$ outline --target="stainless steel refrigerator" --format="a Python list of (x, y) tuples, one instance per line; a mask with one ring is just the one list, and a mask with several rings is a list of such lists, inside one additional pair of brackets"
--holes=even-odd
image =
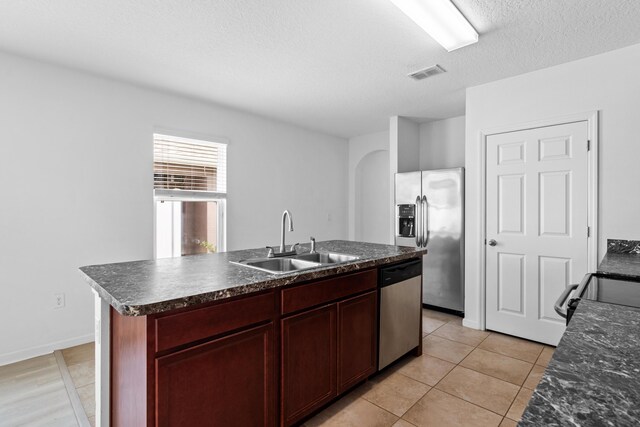
[(395, 175), (395, 245), (425, 247), (429, 250), (423, 261), (423, 304), (463, 312), (464, 306), (464, 168), (445, 169), (399, 173)]

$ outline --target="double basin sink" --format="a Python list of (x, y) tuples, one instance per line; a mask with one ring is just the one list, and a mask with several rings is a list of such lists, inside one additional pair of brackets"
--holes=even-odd
[(290, 256), (292, 257), (264, 258), (249, 259), (232, 263), (267, 272), (278, 274), (315, 268), (325, 265), (343, 263), (353, 261), (359, 259), (358, 256), (343, 254), (328, 252), (330, 253), (306, 253)]

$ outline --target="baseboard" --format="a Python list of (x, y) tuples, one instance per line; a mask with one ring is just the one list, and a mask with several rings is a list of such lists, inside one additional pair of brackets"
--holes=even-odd
[(466, 327), (478, 330), (482, 330), (481, 329), (478, 322), (470, 320), (471, 319), (464, 318), (462, 322), (463, 326)]
[(0, 367), (9, 364), (52, 353), (56, 350), (59, 350), (83, 344), (94, 341), (94, 333), (68, 339), (50, 343), (0, 355)]

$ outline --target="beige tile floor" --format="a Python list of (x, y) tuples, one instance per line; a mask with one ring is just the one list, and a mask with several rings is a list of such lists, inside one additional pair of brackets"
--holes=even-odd
[(93, 342), (63, 350), (62, 354), (83, 407), (91, 425), (95, 426), (95, 348)]
[(435, 426), (439, 427), (454, 426), (515, 426), (520, 418), (553, 353), (552, 347), (500, 334), (474, 330), (463, 327), (460, 317), (429, 310), (423, 310), (423, 356), (416, 358), (410, 356), (359, 387), (305, 423), (307, 427), (319, 426), (332, 427), (336, 426), (409, 427)]

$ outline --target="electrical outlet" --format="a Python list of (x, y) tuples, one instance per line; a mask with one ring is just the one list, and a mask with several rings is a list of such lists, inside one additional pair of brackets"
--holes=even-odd
[(63, 293), (57, 293), (59, 294), (54, 294), (54, 301), (53, 308), (55, 309), (59, 309), (65, 307), (65, 294)]

